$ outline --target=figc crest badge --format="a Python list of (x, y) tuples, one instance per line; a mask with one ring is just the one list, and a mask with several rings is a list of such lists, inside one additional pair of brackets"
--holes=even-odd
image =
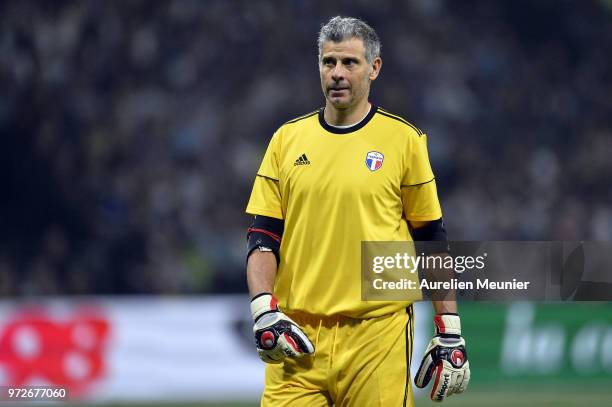
[(384, 160), (384, 156), (382, 153), (375, 151), (369, 151), (366, 156), (365, 163), (368, 169), (373, 172), (376, 171), (381, 168)]

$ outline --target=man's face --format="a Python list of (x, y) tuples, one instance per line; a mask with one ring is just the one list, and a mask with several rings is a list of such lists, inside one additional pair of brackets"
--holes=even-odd
[(323, 44), (319, 68), (323, 92), (328, 102), (338, 109), (344, 109), (356, 105), (365, 98), (367, 99), (370, 87), (370, 82), (378, 76), (382, 60), (378, 57), (370, 64), (365, 59), (365, 48), (362, 40), (356, 38), (352, 39), (340, 42), (327, 41)]

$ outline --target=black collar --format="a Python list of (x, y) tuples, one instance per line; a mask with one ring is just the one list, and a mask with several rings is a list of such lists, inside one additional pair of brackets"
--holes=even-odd
[(345, 128), (338, 128), (330, 125), (325, 121), (324, 116), (324, 108), (321, 108), (318, 114), (319, 122), (322, 127), (329, 132), (337, 134), (345, 134), (353, 132), (358, 130), (365, 126), (373, 117), (377, 111), (378, 107), (372, 104), (369, 112), (364, 119), (363, 119), (358, 123), (352, 126)]

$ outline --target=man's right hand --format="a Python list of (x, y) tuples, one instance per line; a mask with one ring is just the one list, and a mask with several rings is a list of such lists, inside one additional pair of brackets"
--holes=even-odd
[(281, 363), (287, 357), (299, 357), (313, 354), (315, 350), (313, 345), (301, 328), (278, 308), (276, 299), (269, 293), (263, 293), (254, 297), (251, 302), (251, 310), (254, 322), (253, 330), (259, 356), (265, 363)]

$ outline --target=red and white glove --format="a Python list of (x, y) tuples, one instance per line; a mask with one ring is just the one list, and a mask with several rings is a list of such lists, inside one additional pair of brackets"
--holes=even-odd
[(251, 302), (251, 310), (254, 322), (253, 331), (259, 356), (265, 363), (281, 363), (287, 357), (299, 357), (313, 354), (315, 350), (313, 345), (301, 328), (278, 308), (276, 299), (272, 294), (264, 293), (253, 298)]
[(435, 379), (430, 396), (433, 401), (440, 402), (450, 395), (464, 392), (468, 385), (470, 378), (470, 371), (468, 359), (465, 347), (465, 341), (461, 336), (461, 325), (459, 316), (455, 314), (439, 314), (434, 317), (435, 335), (429, 344), (418, 370), (415, 380), (416, 386), (420, 388), (427, 386), (431, 379)]

